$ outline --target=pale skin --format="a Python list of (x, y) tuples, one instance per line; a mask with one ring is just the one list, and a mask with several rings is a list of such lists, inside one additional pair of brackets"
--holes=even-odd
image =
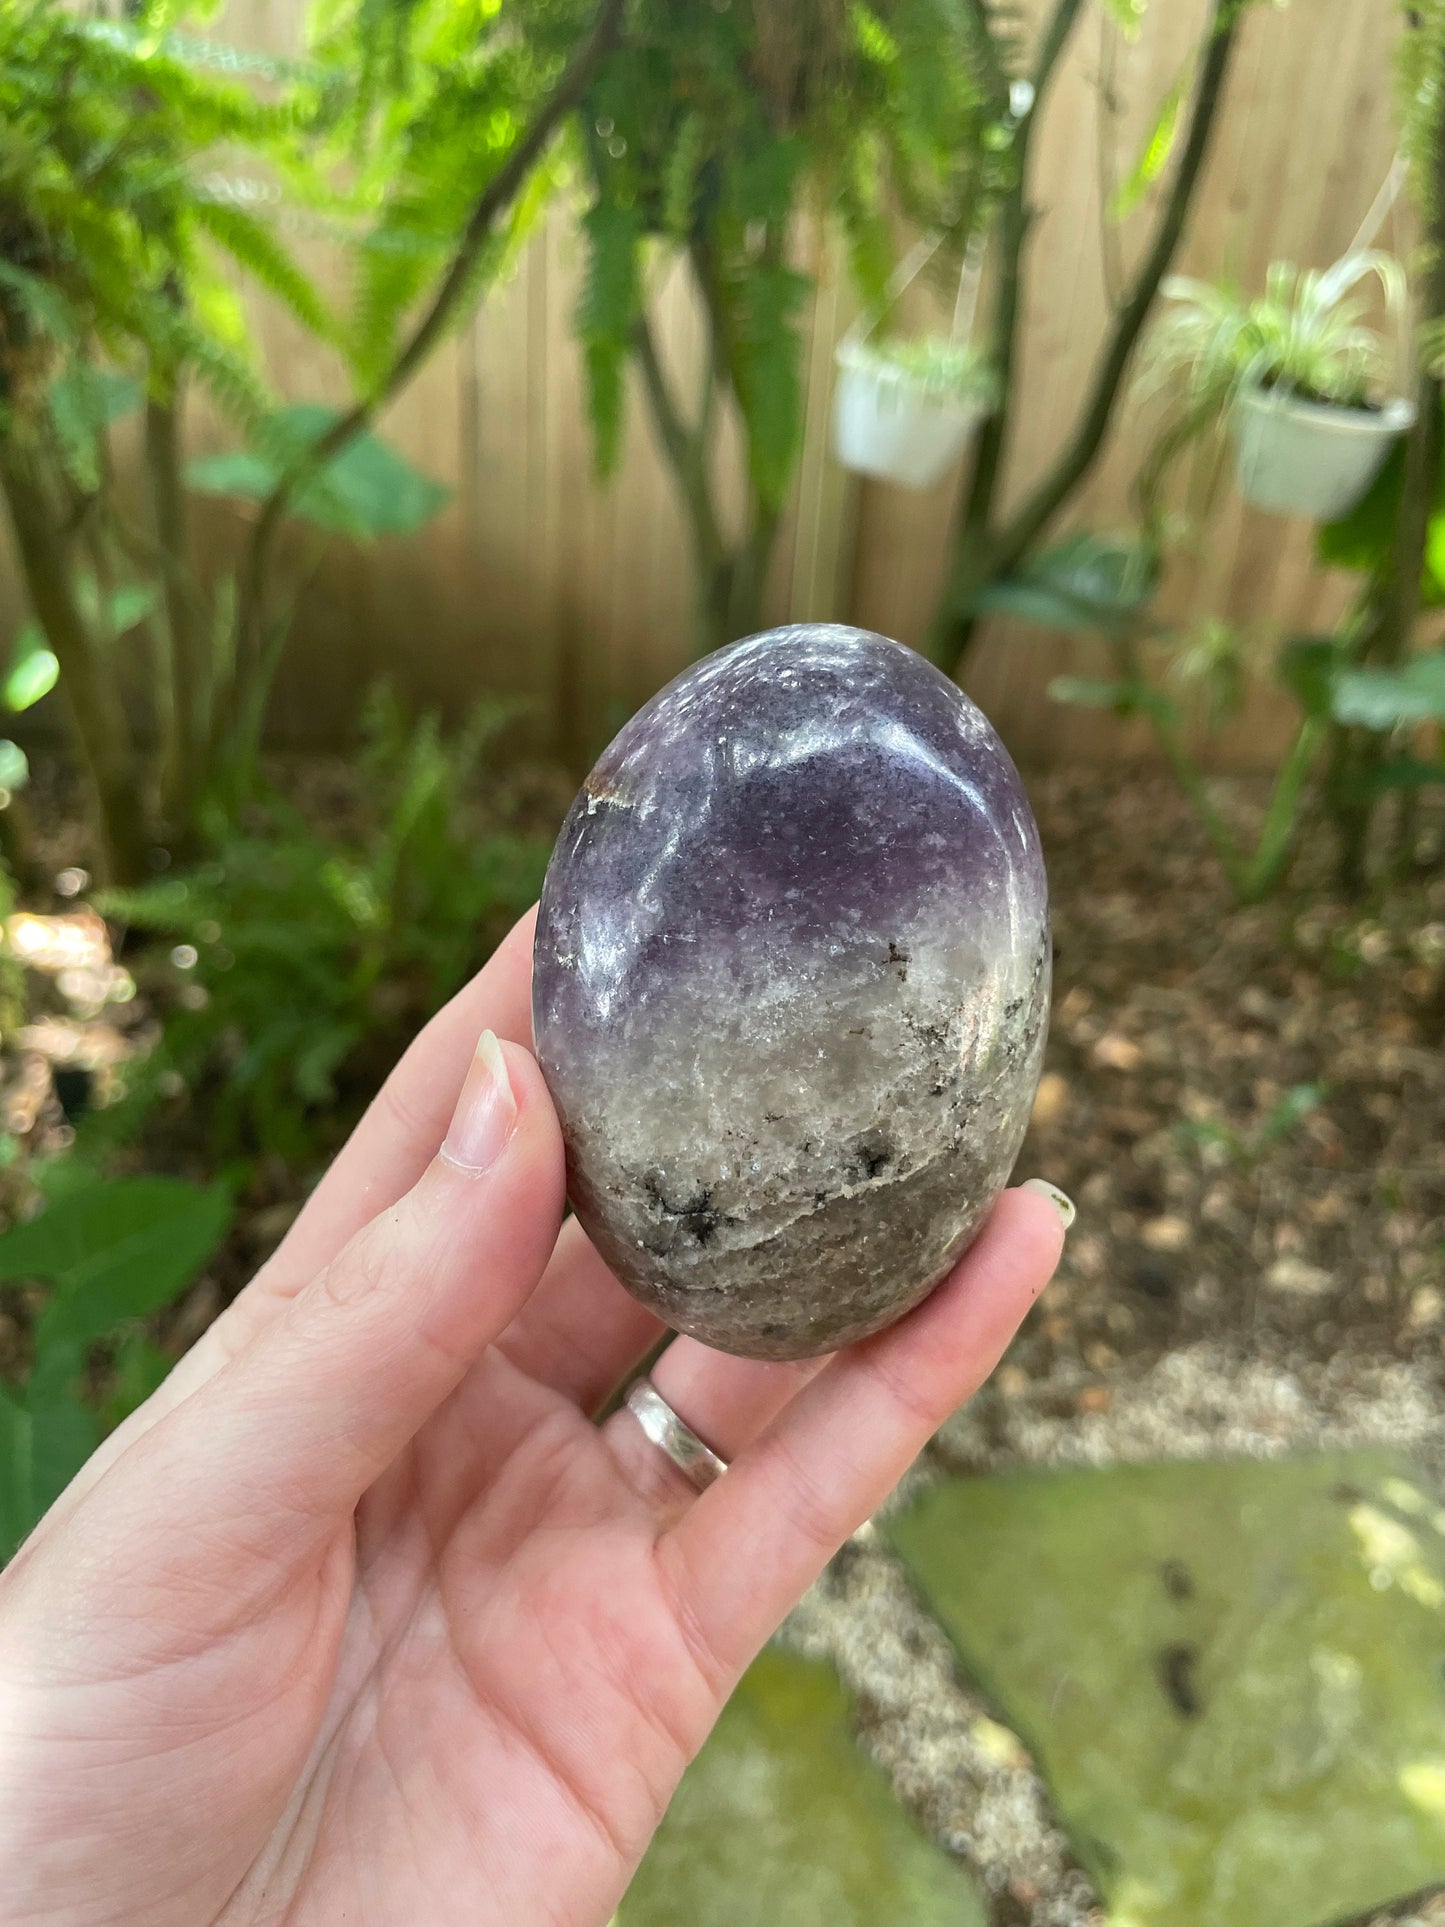
[[(0, 1578), (0, 1918), (10, 1927), (341, 1927), (604, 1927), (681, 1777), (745, 1666), (839, 1545), (873, 1512), (939, 1423), (984, 1380), (1057, 1263), (1063, 1220), (1044, 1196), (1009, 1191), (956, 1273), (898, 1327), (829, 1360), (788, 1367), (741, 1361), (677, 1339), (652, 1372), (660, 1392), (733, 1466), (699, 1498), (624, 1410), (596, 1425), (594, 1412), (662, 1330), (617, 1284), (563, 1208), (562, 1143), (529, 1042), (530, 918), (421, 1034), (268, 1265), (76, 1479)], [(483, 1029), (505, 1042), (473, 1056)]]

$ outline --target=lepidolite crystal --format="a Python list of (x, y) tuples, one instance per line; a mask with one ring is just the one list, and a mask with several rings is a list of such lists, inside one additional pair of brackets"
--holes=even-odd
[(875, 634), (827, 624), (781, 628), (720, 651), (678, 677), (626, 725), (596, 765), (567, 818), (548, 869), (535, 941), (534, 1022), (537, 1053), (563, 1122), (573, 1209), (623, 1284), (671, 1325), (728, 1351), (773, 1359), (817, 1354), (882, 1328), (924, 1297), (970, 1242), (1008, 1175), (1024, 1134), (1041, 1065), (1050, 979), (1047, 889), (1036, 826), (1015, 768), (981, 712), (921, 656)]

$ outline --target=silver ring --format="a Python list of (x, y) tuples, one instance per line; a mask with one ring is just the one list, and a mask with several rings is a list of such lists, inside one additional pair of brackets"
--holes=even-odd
[(727, 1463), (706, 1445), (677, 1414), (657, 1390), (650, 1379), (644, 1375), (628, 1388), (625, 1402), (647, 1438), (662, 1450), (698, 1493), (703, 1492), (728, 1469)]

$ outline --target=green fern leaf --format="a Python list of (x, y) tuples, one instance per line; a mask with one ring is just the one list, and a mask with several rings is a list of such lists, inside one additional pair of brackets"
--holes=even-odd
[(429, 282), (441, 252), (432, 236), (424, 236), (402, 221), (369, 235), (360, 252), (357, 265), (357, 283), (348, 354), (364, 390), (375, 390), (393, 359), (402, 322)]
[(749, 474), (760, 497), (769, 507), (779, 507), (786, 492), (797, 456), (802, 428), (801, 340), (796, 318), (812, 286), (806, 276), (780, 265), (760, 265), (751, 269), (735, 299), (738, 330), (734, 350), (734, 381), (747, 433)]
[(253, 278), (286, 305), (308, 330), (325, 340), (335, 338), (336, 321), (316, 287), (265, 223), (241, 207), (214, 200), (199, 200), (192, 205), (189, 218)]
[(594, 204), (582, 222), (588, 246), (587, 271), (575, 321), (583, 347), (587, 378), (589, 414), (593, 431), (596, 471), (602, 476), (614, 471), (621, 446), (626, 367), (640, 304), (639, 261), (640, 232), (636, 212), (604, 200)]
[(664, 232), (675, 242), (685, 242), (691, 230), (698, 187), (698, 176), (705, 149), (706, 127), (700, 114), (693, 112), (685, 116), (663, 170), (662, 181), (662, 221)]
[[(0, 259), (0, 305), (12, 306), (24, 323), (21, 339), (28, 333), (67, 345), (76, 344), (81, 332), (81, 323), (76, 308), (59, 287), (52, 282), (11, 262)], [(3, 300), (6, 295), (12, 298), (8, 303)]]
[(1142, 144), (1134, 165), (1112, 195), (1107, 212), (1112, 221), (1122, 220), (1138, 207), (1168, 164), (1176, 143), (1186, 97), (1193, 78), (1193, 58), (1184, 64), (1164, 97)]

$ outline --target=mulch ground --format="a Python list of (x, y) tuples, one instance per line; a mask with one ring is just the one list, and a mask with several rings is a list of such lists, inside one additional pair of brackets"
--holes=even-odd
[(1061, 1183), (1080, 1207), (1062, 1269), (1010, 1361), (1012, 1372), (1046, 1376), (1068, 1355), (1106, 1375), (1123, 1358), (1161, 1353), (1205, 1338), (1328, 1358), (1344, 1350), (1440, 1362), (1445, 1338), (1445, 1003), (1445, 870), (1438, 864), (1439, 818), (1421, 834), (1421, 856), (1434, 861), (1369, 913), (1330, 894), (1324, 846), (1307, 853), (1282, 900), (1244, 909), (1234, 904), (1184, 804), (1166, 778), (1135, 775), (1107, 783), (1077, 772), (1032, 785), (1055, 889), (1056, 977), (1046, 1076), (1019, 1169)]
[[(1078, 770), (1032, 781), (1055, 899), (1056, 985), (1046, 1073), (1019, 1169), (1061, 1183), (1080, 1207), (1061, 1272), (1004, 1367), (1003, 1392), (1073, 1369), (1083, 1410), (1107, 1404), (1112, 1373), (1204, 1339), (1325, 1358), (1350, 1351), (1445, 1365), (1445, 872), (1445, 812), (1424, 823), (1421, 871), (1368, 912), (1331, 894), (1324, 843), (1301, 862), (1284, 897), (1258, 907), (1235, 906), (1185, 805), (1165, 776)], [(88, 1065), (101, 1096), (156, 1028), (145, 990), (117, 1001), (106, 987), (127, 977), (76, 889), (74, 812), (60, 777), (41, 769), (31, 805), (59, 891), (34, 905), (25, 960), (31, 1009), (0, 1038), (0, 1118), (17, 1145), (34, 1154), (67, 1142), (67, 1073)], [(172, 1346), (187, 1344), (268, 1253), (298, 1207), (307, 1177), (264, 1162), (254, 1171), (229, 1248), (168, 1323)], [(497, 816), (511, 828), (550, 831), (565, 808), (569, 785), (555, 771), (528, 765), (505, 780)], [(286, 784), (304, 807), (326, 821), (345, 821), (355, 780), (343, 763), (292, 766)], [(27, 1208), (26, 1157), (0, 1169), (0, 1212)], [(194, 1147), (158, 1138), (141, 1149), (153, 1168), (186, 1170)], [(26, 1308), (11, 1293), (0, 1321), (0, 1368), (12, 1351)]]

